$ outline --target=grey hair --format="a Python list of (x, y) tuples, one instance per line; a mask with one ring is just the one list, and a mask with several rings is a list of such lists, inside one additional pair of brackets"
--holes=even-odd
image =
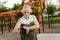
[(22, 9), (22, 13), (24, 13), (25, 10), (28, 10), (31, 14), (32, 12), (32, 10), (30, 6), (28, 5), (24, 5)]

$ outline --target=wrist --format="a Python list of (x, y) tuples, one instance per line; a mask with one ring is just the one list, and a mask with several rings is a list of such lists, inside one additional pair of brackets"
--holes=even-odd
[(31, 30), (31, 27), (28, 27), (29, 30)]

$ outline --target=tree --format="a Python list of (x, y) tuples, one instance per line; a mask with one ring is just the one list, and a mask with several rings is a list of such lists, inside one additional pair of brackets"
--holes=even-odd
[(0, 12), (4, 12), (8, 11), (7, 7), (3, 6), (8, 2), (6, 1), (2, 1), (4, 2), (0, 2)]
[(26, 0), (22, 0), (22, 7), (23, 5)]
[(48, 4), (50, 5), (47, 5), (47, 9), (48, 19), (49, 29), (50, 27), (50, 21), (49, 16), (50, 14), (53, 18), (53, 15), (56, 9), (56, 6), (52, 4)]
[(2, 5), (0, 5), (0, 12), (5, 12), (10, 10), (6, 9), (8, 8)]
[(21, 8), (21, 4), (18, 3), (13, 5), (15, 6), (11, 9), (15, 10), (20, 8), (21, 10), (20, 6)]
[[(44, 25), (43, 18), (43, 14), (42, 14), (45, 8), (45, 2), (44, 1), (42, 2), (38, 2), (33, 5), (33, 6), (37, 6), (39, 8), (37, 9), (41, 11), (38, 11), (37, 15), (38, 13), (38, 21), (39, 19), (42, 20), (38, 22), (42, 24), (41, 26), (43, 26), (43, 32), (44, 30)], [(42, 17), (42, 19), (39, 18)]]

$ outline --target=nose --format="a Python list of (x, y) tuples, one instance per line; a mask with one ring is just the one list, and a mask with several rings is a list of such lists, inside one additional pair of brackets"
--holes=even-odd
[(25, 13), (26, 17), (28, 14), (29, 13)]

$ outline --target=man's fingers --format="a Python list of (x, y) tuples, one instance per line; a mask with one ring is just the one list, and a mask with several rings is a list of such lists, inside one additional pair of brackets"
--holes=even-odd
[(29, 33), (29, 29), (27, 29), (27, 35)]
[(21, 33), (20, 32), (19, 30), (13, 30), (12, 33), (16, 35), (17, 33), (17, 35)]

